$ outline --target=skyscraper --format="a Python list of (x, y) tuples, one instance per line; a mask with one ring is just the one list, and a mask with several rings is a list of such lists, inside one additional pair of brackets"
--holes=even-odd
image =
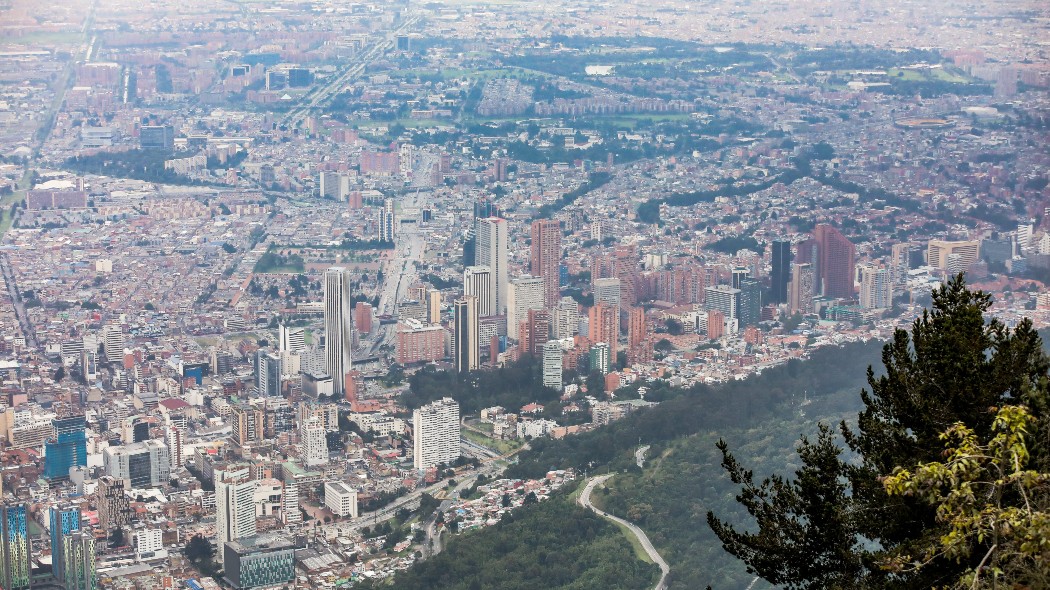
[(770, 302), (776, 304), (786, 303), (788, 299), (787, 286), (790, 279), (790, 265), (792, 260), (791, 245), (790, 241), (774, 241), (772, 244), (772, 258), (771, 281)]
[(95, 500), (97, 508), (100, 528), (107, 533), (116, 527), (128, 524), (131, 516), (130, 501), (125, 492), (124, 481), (110, 476), (102, 476), (98, 479)]
[(477, 231), (475, 257), (474, 266), (487, 266), (490, 270), (490, 277), (495, 304), (492, 315), (505, 315), (507, 308), (508, 272), (507, 264), (508, 250), (508, 227), (507, 221), (496, 216), (477, 220)]
[(619, 333), (617, 312), (615, 307), (607, 303), (597, 302), (589, 311), (589, 339), (595, 343), (606, 343), (609, 348), (610, 359), (616, 359), (618, 333)]
[(814, 240), (818, 243), (819, 282), (822, 287), (822, 294), (827, 297), (849, 299), (854, 296), (855, 252), (855, 246), (836, 229), (828, 225), (821, 224), (815, 227), (813, 231)]
[(716, 285), (705, 288), (706, 297), (704, 306), (705, 310), (716, 310), (722, 312), (727, 319), (740, 319), (741, 290), (725, 285)]
[(0, 585), (6, 590), (20, 590), (30, 587), (31, 560), (30, 545), (27, 526), (27, 508), (25, 504), (6, 503), (0, 507), (0, 536), (2, 555), (2, 562), (0, 562)]
[(577, 301), (570, 297), (563, 297), (557, 304), (554, 310), (552, 321), (552, 333), (555, 338), (568, 338), (577, 334), (579, 327), (579, 305)]
[(739, 288), (741, 292), (740, 299), (740, 307), (739, 311), (740, 327), (747, 326), (757, 325), (761, 318), (761, 286), (758, 280), (751, 278), (742, 278), (739, 283)]
[(560, 390), (563, 384), (563, 356), (560, 343), (552, 340), (543, 344), (542, 349), (542, 381), (544, 386)]
[(523, 354), (530, 354), (538, 358), (542, 355), (544, 345), (550, 338), (551, 314), (547, 309), (530, 309), (527, 313), (527, 318), (519, 328), (520, 350)]
[(892, 307), (892, 298), (893, 292), (892, 273), (885, 267), (868, 265), (861, 268), (860, 306), (865, 309), (883, 309)]
[(65, 539), (74, 532), (80, 530), (81, 516), (79, 508), (68, 505), (52, 505), (49, 510), (49, 525), (50, 541), (52, 556), (53, 572), (55, 579), (61, 582), (65, 579), (64, 565), (66, 560), (63, 553), (65, 548)]
[(392, 198), (386, 198), (383, 207), (380, 211), (379, 220), (379, 228), (378, 239), (382, 242), (393, 242), (394, 240), (396, 225), (394, 202)]
[(442, 464), (453, 463), (460, 455), (460, 411), (458, 403), (449, 396), (416, 409), (413, 413), (414, 465), (415, 469), (426, 469)]
[(45, 477), (50, 480), (59, 480), (68, 478), (70, 469), (74, 467), (82, 467), (87, 465), (86, 434), (85, 416), (74, 416), (65, 418), (56, 418), (52, 422), (56, 435), (45, 442)]
[(479, 316), (484, 317), (495, 315), (496, 305), (494, 287), (490, 268), (485, 266), (469, 266), (464, 269), (463, 282), (463, 295), (475, 296), (478, 300)]
[(792, 269), (791, 280), (789, 284), (789, 307), (791, 313), (808, 313), (812, 311), (812, 303), (813, 297), (816, 293), (816, 283), (814, 267), (809, 263), (792, 263)]
[(300, 456), (306, 466), (311, 467), (328, 464), (329, 452), (327, 444), (326, 431), (320, 419), (316, 417), (312, 417), (300, 423)]
[(520, 322), (527, 318), (528, 309), (544, 309), (544, 280), (540, 277), (525, 276), (514, 279), (510, 284), (508, 290), (507, 325), (507, 336), (512, 339), (518, 339), (518, 333)]
[(281, 380), (282, 370), (280, 357), (264, 349), (260, 349), (256, 352), (255, 363), (255, 386), (257, 395), (265, 397), (281, 397)]
[(96, 556), (96, 542), (93, 534), (86, 530), (80, 530), (64, 537), (62, 553), (62, 569), (64, 577), (63, 584), (65, 590), (96, 590), (98, 586)]
[(305, 329), (302, 327), (295, 327), (282, 324), (279, 327), (279, 351), (297, 354), (306, 350), (305, 335)]
[(117, 479), (128, 480), (132, 488), (158, 487), (168, 483), (170, 476), (169, 453), (166, 445), (160, 439), (151, 439), (147, 441), (114, 447), (108, 447), (103, 450), (103, 462), (107, 474)]
[(351, 370), (352, 319), (350, 301), (350, 272), (344, 267), (333, 267), (326, 270), (324, 275), (325, 345), (326, 364), (327, 371), (333, 382), (333, 395), (343, 398), (346, 376)]
[(454, 362), (458, 372), (468, 372), (478, 369), (480, 361), (480, 341), (478, 302), (476, 297), (470, 296), (465, 296), (455, 300), (454, 305), (454, 321), (455, 325), (454, 340)]
[(544, 307), (551, 308), (556, 304), (560, 297), (559, 277), (561, 253), (561, 230), (559, 222), (555, 220), (545, 219), (533, 221), (531, 228), (531, 241), (530, 274), (543, 278), (544, 290)]
[(256, 519), (254, 497), (257, 481), (250, 479), (250, 469), (245, 465), (222, 471), (215, 473), (216, 524), (216, 537), (219, 544), (256, 535)]

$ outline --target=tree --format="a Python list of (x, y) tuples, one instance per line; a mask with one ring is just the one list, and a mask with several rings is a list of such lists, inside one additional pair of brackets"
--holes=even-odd
[(184, 553), (189, 560), (197, 564), (211, 560), (214, 555), (214, 549), (209, 541), (202, 535), (199, 534), (194, 536), (187, 542)]
[(120, 527), (116, 527), (111, 533), (109, 537), (109, 543), (111, 547), (121, 547), (126, 545), (125, 536), (124, 530)]
[[(973, 430), (959, 421), (942, 434), (947, 461), (921, 464), (913, 471), (899, 468), (882, 482), (889, 496), (917, 497), (937, 509), (938, 520), (951, 528), (949, 533), (928, 543), (920, 561), (913, 561), (912, 556), (899, 555), (890, 566), (900, 569), (920, 569), (936, 556), (968, 560), (975, 556), (974, 549), (991, 540), (991, 544), (976, 567), (965, 571), (957, 582), (957, 586), (968, 588), (987, 587), (1050, 587), (1050, 475), (1026, 468), (1030, 457), (1026, 438), (1035, 421), (1025, 406), (1005, 406), (996, 413), (991, 441), (982, 444)], [(1022, 500), (1010, 505), (1010, 497)]]
[[(1031, 321), (1023, 320), (1011, 331), (1000, 320), (984, 318), (992, 299), (986, 292), (968, 290), (961, 273), (932, 293), (932, 307), (913, 323), (911, 333), (900, 328), (883, 348), (882, 359), (886, 374), (877, 377), (870, 366), (866, 376), (870, 389), (860, 392), (864, 407), (855, 430), (842, 422), (840, 430), (855, 460), (849, 463), (840, 458), (805, 461), (792, 483), (774, 480), (757, 488), (741, 474), (751, 475), (730, 461), (726, 467), (745, 487), (739, 501), (758, 519), (759, 534), (741, 535), (709, 514), (709, 521), (726, 548), (761, 576), (796, 587), (932, 588), (955, 582), (966, 572), (974, 569), (996, 541), (986, 536), (975, 541), (971, 553), (948, 556), (944, 552), (930, 556), (919, 569), (894, 567), (909, 556), (924, 554), (932, 541), (950, 534), (953, 528), (938, 517), (938, 508), (918, 497), (888, 493), (882, 480), (896, 469), (910, 470), (940, 460), (940, 435), (958, 423), (971, 430), (979, 440), (991, 440), (996, 416), (987, 409), (1008, 404), (1026, 404), (1036, 421), (1031, 438), (1032, 466), (1043, 473), (1050, 460), (1047, 375), (1050, 364)], [(788, 535), (762, 534), (776, 522), (795, 523), (797, 532)], [(803, 562), (823, 558), (821, 571), (810, 571)], [(829, 504), (818, 511), (807, 499), (821, 497)], [(843, 483), (842, 493), (829, 493), (830, 482)], [(795, 561), (779, 566), (772, 561), (794, 556)], [(831, 552), (820, 547), (824, 542), (837, 543)], [(808, 446), (804, 439), (799, 454)]]

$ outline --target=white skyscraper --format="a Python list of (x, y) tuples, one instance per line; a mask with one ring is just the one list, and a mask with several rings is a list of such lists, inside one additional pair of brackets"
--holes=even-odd
[(861, 272), (860, 306), (865, 309), (883, 309), (892, 307), (892, 279), (890, 270), (884, 267), (870, 266), (863, 266)]
[(300, 456), (306, 466), (311, 467), (325, 464), (329, 461), (326, 433), (323, 423), (316, 417), (312, 417), (300, 424)]
[(544, 309), (544, 280), (540, 277), (535, 277), (526, 275), (516, 279), (509, 284), (507, 302), (507, 336), (512, 339), (518, 339), (518, 324), (527, 318), (528, 309)]
[(250, 479), (249, 467), (245, 466), (225, 471), (216, 471), (215, 476), (216, 523), (216, 536), (219, 544), (256, 535), (256, 515), (254, 497), (257, 481)]
[(508, 245), (508, 229), (506, 220), (496, 217), (491, 217), (477, 220), (477, 228), (475, 258), (475, 266), (486, 266), (490, 268), (495, 304), (493, 315), (501, 315), (507, 312), (508, 300), (508, 271), (507, 267)]
[(495, 315), (496, 304), (491, 273), (491, 268), (484, 266), (469, 266), (464, 269), (463, 286), (463, 294), (476, 297), (478, 301), (478, 310), (479, 316), (484, 317)]
[(579, 305), (577, 301), (570, 297), (563, 297), (558, 303), (555, 308), (552, 320), (552, 327), (553, 337), (558, 339), (569, 338), (578, 333), (579, 319)]
[(107, 362), (114, 364), (122, 364), (124, 357), (124, 334), (121, 326), (117, 325), (109, 325), (104, 328), (104, 351)]
[(279, 327), (279, 352), (285, 352), (298, 354), (306, 350), (305, 335), (305, 331), (303, 327), (294, 327), (281, 324)]
[(351, 368), (352, 320), (350, 301), (350, 274), (346, 268), (334, 267), (325, 271), (324, 280), (325, 344), (326, 368), (333, 381), (333, 395), (343, 398), (345, 379)]
[(460, 455), (460, 414), (458, 402), (447, 397), (416, 409), (413, 414), (414, 460), (415, 469), (426, 469), (443, 463), (448, 464), (456, 460)]
[(615, 308), (615, 312), (614, 316), (619, 326), (621, 296), (622, 292), (622, 286), (619, 278), (600, 278), (593, 281), (592, 287), (595, 303), (607, 303)]
[(563, 363), (563, 356), (560, 342), (556, 340), (551, 340), (543, 344), (542, 369), (543, 386), (560, 390), (562, 386), (563, 374), (562, 375)]
[(384, 207), (380, 210), (379, 225), (379, 240), (383, 242), (393, 242), (394, 240), (396, 225), (396, 221), (394, 203), (394, 199), (388, 198), (384, 200)]

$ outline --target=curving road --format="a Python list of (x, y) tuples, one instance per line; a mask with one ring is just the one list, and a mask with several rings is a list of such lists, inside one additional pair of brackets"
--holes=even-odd
[(662, 572), (654, 590), (666, 590), (666, 578), (669, 572), (669, 565), (656, 550), (647, 536), (640, 528), (630, 522), (605, 512), (593, 506), (590, 501), (590, 496), (595, 486), (603, 483), (615, 474), (609, 474), (595, 477), (589, 480), (579, 498), (579, 504), (593, 511), (604, 518), (626, 526), (638, 539), (651, 560), (657, 564)]

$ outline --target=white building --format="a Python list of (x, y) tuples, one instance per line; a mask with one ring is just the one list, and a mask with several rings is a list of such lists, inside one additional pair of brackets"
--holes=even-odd
[(513, 339), (518, 339), (518, 326), (520, 322), (526, 319), (530, 309), (544, 309), (544, 282), (542, 278), (526, 275), (513, 280), (508, 287), (507, 304), (507, 337)]
[(478, 314), (483, 317), (495, 315), (496, 301), (491, 269), (486, 266), (469, 266), (464, 269), (463, 282), (463, 295), (476, 297), (478, 301)]
[(559, 339), (570, 338), (578, 333), (579, 321), (579, 305), (577, 301), (570, 297), (563, 297), (556, 306), (554, 310), (552, 326), (553, 337)]
[(419, 469), (426, 469), (443, 463), (447, 464), (456, 460), (460, 455), (460, 411), (458, 403), (451, 398), (447, 397), (416, 409), (413, 414), (414, 460), (414, 468)]
[(300, 456), (304, 464), (308, 467), (312, 467), (327, 464), (329, 457), (325, 427), (319, 418), (311, 417), (300, 424)]
[(250, 479), (249, 467), (245, 466), (227, 471), (216, 471), (215, 476), (216, 523), (216, 538), (220, 546), (224, 543), (238, 539), (256, 535), (256, 520), (255, 497), (256, 481)]
[(136, 555), (136, 559), (140, 560), (149, 560), (166, 558), (168, 554), (167, 550), (164, 546), (162, 536), (162, 531), (159, 529), (144, 529), (133, 532), (132, 540)]
[(350, 301), (350, 272), (344, 267), (334, 267), (326, 270), (324, 274), (324, 304), (326, 368), (333, 381), (333, 394), (340, 398), (344, 396), (345, 379), (351, 368), (352, 320)]
[(358, 515), (357, 491), (352, 488), (343, 482), (330, 480), (325, 482), (324, 487), (325, 506), (338, 516), (349, 516), (355, 519)]
[(892, 277), (889, 269), (875, 266), (863, 266), (861, 270), (860, 306), (865, 309), (883, 309), (892, 307)]
[(152, 439), (146, 441), (120, 446), (108, 447), (103, 450), (103, 462), (106, 474), (118, 479), (129, 481), (132, 488), (140, 488), (159, 487), (168, 484), (170, 477), (169, 450), (162, 440)]
[(563, 354), (560, 341), (555, 340), (551, 340), (543, 344), (542, 369), (543, 386), (560, 390), (563, 382), (562, 365)]
[(485, 218), (476, 221), (477, 233), (476, 237), (475, 266), (488, 266), (491, 272), (490, 276), (495, 299), (495, 305), (493, 315), (503, 315), (508, 307), (508, 271), (507, 264), (508, 248), (508, 225), (506, 220), (496, 217)]

